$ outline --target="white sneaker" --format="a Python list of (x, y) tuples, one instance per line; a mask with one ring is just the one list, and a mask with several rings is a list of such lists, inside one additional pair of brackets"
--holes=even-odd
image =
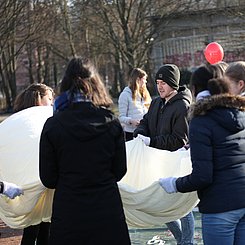
[(146, 243), (149, 244), (154, 244), (161, 245), (165, 244), (165, 241), (162, 240), (160, 236), (157, 235), (155, 236), (150, 240)]

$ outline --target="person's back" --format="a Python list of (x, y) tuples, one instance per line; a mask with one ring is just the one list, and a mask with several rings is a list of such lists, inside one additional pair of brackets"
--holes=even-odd
[(191, 76), (190, 83), (191, 89), (196, 101), (198, 101), (211, 95), (209, 89), (208, 83), (210, 79), (217, 78), (222, 78), (228, 66), (228, 64), (224, 62), (219, 62), (217, 63), (212, 65), (208, 64), (199, 66), (192, 74)]
[(163, 178), (158, 181), (167, 193), (183, 192), (181, 193), (197, 191), (200, 201), (198, 205), (199, 210), (202, 214), (202, 228), (204, 244), (235, 244), (242, 245), (245, 241), (245, 235), (244, 231), (245, 223), (245, 200), (244, 196), (245, 190), (245, 174), (244, 170), (245, 158), (245, 98), (241, 96), (232, 95), (230, 90), (227, 92), (227, 82), (221, 79), (211, 79), (212, 85), (209, 90), (213, 95), (199, 101), (193, 105), (190, 116), (190, 142), (192, 166), (192, 173), (186, 176), (178, 178), (174, 177)]
[(99, 78), (90, 72), (93, 68), (87, 61), (81, 58), (73, 58), (69, 64), (61, 85), (61, 95), (56, 99), (54, 116), (47, 120), (42, 131), (40, 142), (40, 179), (47, 188), (55, 189), (50, 236), (50, 244), (78, 244), (84, 241), (89, 244), (97, 243), (99, 236), (99, 243), (103, 245), (111, 243), (126, 245), (130, 244), (129, 236), (117, 182), (126, 174), (126, 154), (123, 130), (118, 119), (116, 119), (111, 111), (105, 108), (112, 102)]
[[(124, 152), (126, 148), (118, 149), (115, 142), (124, 146), (123, 141), (116, 141), (117, 138), (121, 139), (122, 133), (120, 125), (118, 121), (110, 111), (104, 108), (97, 108), (91, 102), (77, 103), (70, 109), (58, 112), (60, 113), (55, 113), (53, 117), (48, 119), (43, 130), (43, 136), (50, 135), (52, 142), (59, 151), (59, 159), (57, 159), (59, 163), (60, 169), (64, 173), (58, 176), (49, 174), (53, 176), (42, 177), (42, 167), (41, 174), (42, 179), (49, 188), (57, 188), (60, 192), (62, 199), (68, 199), (72, 196), (71, 187), (78, 192), (83, 192), (85, 188), (96, 188), (101, 185), (102, 189), (104, 184), (112, 183), (113, 185), (122, 178), (126, 171), (126, 167), (115, 176), (111, 174), (111, 167), (113, 167), (113, 156), (116, 150), (122, 152), (121, 161), (124, 162), (125, 158)], [(47, 142), (41, 144), (45, 151)], [(41, 161), (45, 161), (45, 155), (41, 155)], [(106, 155), (105, 152), (112, 152)], [(67, 187), (65, 183), (70, 183)], [(60, 134), (61, 130), (64, 133)]]
[[(191, 182), (195, 183), (199, 182), (199, 189), (198, 193), (201, 198), (198, 205), (201, 212), (217, 212), (221, 211), (232, 210), (234, 206), (238, 208), (245, 207), (245, 198), (241, 196), (245, 193), (245, 174), (242, 167), (245, 163), (245, 115), (244, 111), (239, 112), (245, 105), (245, 99), (240, 99), (228, 94), (212, 96), (212, 97), (196, 105), (192, 114), (193, 118), (190, 125), (192, 146), (192, 159), (198, 159), (199, 168), (200, 174), (206, 178), (194, 174)], [(204, 174), (212, 169), (212, 177)], [(230, 200), (236, 199), (236, 203), (227, 201), (228, 195)], [(192, 189), (187, 188), (183, 189), (179, 188), (180, 191), (187, 191)], [(198, 142), (204, 142), (206, 147), (199, 145)], [(200, 156), (205, 156), (202, 161)], [(211, 181), (214, 184), (210, 185)], [(210, 186), (207, 188), (204, 186)]]

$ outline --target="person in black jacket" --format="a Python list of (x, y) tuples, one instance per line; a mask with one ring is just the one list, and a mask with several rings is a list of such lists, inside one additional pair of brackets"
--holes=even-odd
[[(161, 67), (156, 74), (155, 79), (158, 91), (160, 96), (155, 99), (151, 102), (149, 110), (147, 114), (145, 114), (139, 125), (134, 132), (134, 137), (138, 137), (142, 139), (147, 146), (170, 151), (175, 151), (185, 146), (188, 142), (188, 127), (187, 112), (192, 101), (192, 97), (191, 92), (188, 88), (179, 86), (180, 72), (177, 66), (173, 64), (166, 64)], [(192, 212), (191, 212), (184, 217), (180, 219), (181, 223), (181, 229), (177, 221), (170, 222), (166, 224), (171, 232), (172, 232), (178, 244), (184, 245), (185, 244), (192, 245), (194, 241), (194, 218)]]
[(245, 244), (245, 143), (245, 98), (239, 95), (224, 94), (220, 93), (197, 102), (192, 109), (190, 126), (189, 131), (190, 148), (192, 165), (192, 173), (186, 176), (178, 178), (174, 177), (163, 178), (159, 180), (160, 185), (169, 193), (197, 191), (200, 201), (198, 205), (199, 210), (202, 214), (202, 229), (204, 244), (211, 245), (221, 244), (224, 245), (241, 245)]
[(54, 105), (54, 116), (47, 120), (42, 131), (40, 141), (40, 179), (46, 188), (55, 189), (53, 204), (49, 245), (86, 244), (90, 245), (95, 244), (106, 245), (110, 244), (125, 245), (131, 245), (120, 194), (117, 183), (126, 173), (126, 153), (123, 129), (119, 121), (108, 108), (112, 102), (95, 68), (87, 59), (76, 57), (69, 62), (60, 86), (60, 96), (56, 98)]

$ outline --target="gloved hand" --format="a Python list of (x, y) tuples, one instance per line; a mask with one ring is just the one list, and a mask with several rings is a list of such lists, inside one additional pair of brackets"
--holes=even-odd
[(176, 179), (178, 178), (174, 177), (169, 177), (167, 178), (161, 178), (159, 179), (159, 183), (164, 190), (168, 193), (169, 193), (169, 194), (178, 192), (176, 186)]
[(142, 140), (143, 140), (143, 141), (147, 147), (148, 146), (150, 145), (150, 137), (147, 137), (143, 135), (139, 134), (138, 133), (138, 137)]
[(3, 181), (3, 186), (4, 184), (3, 190), (3, 194), (12, 199), (16, 198), (15, 197), (20, 195), (24, 193), (23, 192), (22, 188), (16, 185), (16, 184), (5, 182), (7, 181)]

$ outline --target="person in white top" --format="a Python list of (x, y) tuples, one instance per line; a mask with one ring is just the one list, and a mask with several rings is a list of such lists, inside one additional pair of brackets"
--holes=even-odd
[(147, 80), (147, 75), (145, 71), (139, 68), (134, 68), (130, 74), (129, 79), (129, 83), (127, 87), (125, 87), (119, 97), (118, 103), (119, 113), (119, 119), (124, 129), (125, 135), (125, 140), (128, 141), (133, 139), (133, 133), (136, 128), (139, 124), (140, 121), (147, 112), (151, 101), (151, 97), (149, 92), (146, 86)]

